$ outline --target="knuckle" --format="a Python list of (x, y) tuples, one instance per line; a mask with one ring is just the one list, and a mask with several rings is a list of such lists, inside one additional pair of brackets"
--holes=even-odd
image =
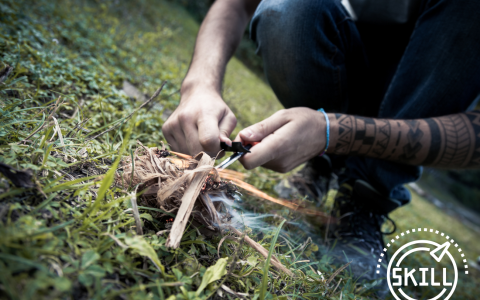
[(220, 135), (222, 135), (228, 137), (229, 137), (230, 133), (226, 130), (222, 129), (221, 131), (220, 129)]
[(178, 118), (179, 122), (183, 123), (187, 122), (191, 119), (189, 114), (187, 113), (181, 112), (183, 113), (179, 113)]
[(175, 130), (178, 124), (178, 123), (173, 120), (169, 119), (163, 124), (162, 129), (164, 131), (169, 133)]
[(253, 168), (253, 166), (248, 163), (244, 163), (243, 165), (246, 170), (252, 170)]
[(203, 148), (212, 148), (215, 144), (218, 139), (219, 138), (210, 134), (206, 134), (199, 137), (199, 141)]
[(279, 117), (285, 120), (289, 120), (290, 121), (292, 117), (292, 113), (295, 112), (291, 109), (281, 109), (283, 110), (279, 111)]
[(277, 114), (282, 117), (288, 114), (288, 110), (286, 109), (282, 109), (278, 111), (277, 110)]
[(171, 123), (167, 121), (168, 122), (165, 122), (162, 126), (162, 131), (168, 133), (171, 131)]
[(233, 127), (236, 127), (237, 125), (237, 120), (234, 114), (232, 112), (231, 114), (231, 120)]
[(268, 127), (266, 123), (267, 122), (261, 121), (263, 122), (258, 123), (258, 130), (262, 135), (266, 135), (268, 132)]

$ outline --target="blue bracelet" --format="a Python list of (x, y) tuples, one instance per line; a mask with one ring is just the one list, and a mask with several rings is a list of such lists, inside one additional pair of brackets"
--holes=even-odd
[(321, 108), (317, 110), (321, 112), (324, 114), (326, 121), (326, 145), (324, 151), (318, 156), (321, 156), (325, 154), (328, 148), (329, 144), (330, 125), (330, 122), (327, 113), (323, 110), (325, 109)]

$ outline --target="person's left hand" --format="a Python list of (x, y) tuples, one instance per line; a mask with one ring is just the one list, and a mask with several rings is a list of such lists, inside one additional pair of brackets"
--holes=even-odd
[(320, 112), (304, 107), (299, 107), (278, 111), (270, 117), (258, 123), (243, 129), (235, 139), (235, 141), (239, 141), (245, 144), (256, 142), (261, 142), (252, 147), (251, 152), (243, 156), (240, 161), (246, 169), (251, 169), (260, 166), (282, 173), (287, 172), (313, 157), (320, 154), (325, 148), (326, 140), (326, 123), (324, 115)]

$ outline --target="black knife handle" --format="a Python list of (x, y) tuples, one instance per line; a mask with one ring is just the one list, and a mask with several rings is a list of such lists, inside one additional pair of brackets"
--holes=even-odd
[(233, 152), (246, 153), (250, 153), (250, 151), (249, 151), (252, 147), (253, 146), (249, 144), (244, 146), (241, 142), (232, 142), (232, 146), (228, 146), (225, 142), (221, 142), (220, 145), (221, 149), (227, 152)]

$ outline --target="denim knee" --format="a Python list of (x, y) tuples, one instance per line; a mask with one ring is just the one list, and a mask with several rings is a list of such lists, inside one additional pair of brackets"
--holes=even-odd
[[(339, 0), (263, 0), (258, 7), (253, 17), (250, 29), (251, 38), (257, 44), (257, 54), (263, 58), (265, 73), (268, 81), (279, 99), (285, 107), (302, 106), (314, 108), (319, 108), (318, 100), (323, 99), (325, 103), (324, 108), (337, 111), (342, 109), (338, 107), (339, 100), (344, 92), (346, 76), (344, 67), (346, 42), (343, 29), (339, 29), (339, 24), (350, 21), (354, 27), (353, 22)], [(335, 109), (329, 106), (335, 105)]]

